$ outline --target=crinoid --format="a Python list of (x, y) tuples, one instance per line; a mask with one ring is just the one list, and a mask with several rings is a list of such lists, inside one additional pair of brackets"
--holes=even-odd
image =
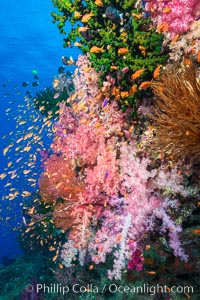
[(175, 64), (168, 67), (163, 71), (159, 77), (152, 85), (153, 90), (156, 97), (154, 108), (150, 116), (154, 123), (156, 135), (153, 141), (153, 148), (161, 150), (170, 155), (174, 160), (180, 164), (187, 163), (195, 164), (200, 162), (200, 83), (197, 77), (197, 70), (193, 62), (191, 60), (189, 65), (181, 64)]

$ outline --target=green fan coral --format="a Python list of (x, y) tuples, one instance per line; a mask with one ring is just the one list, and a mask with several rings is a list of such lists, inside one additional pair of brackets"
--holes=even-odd
[[(90, 53), (90, 59), (95, 69), (101, 72), (101, 86), (111, 79), (115, 87), (110, 90), (111, 97), (118, 99), (123, 111), (130, 106), (136, 110), (139, 100), (152, 95), (148, 88), (153, 77), (153, 72), (157, 66), (164, 63), (167, 58), (167, 54), (163, 51), (162, 46), (163, 36), (156, 33), (154, 28), (151, 26), (151, 22), (142, 10), (136, 7), (136, 1), (132, 0), (120, 2), (118, 1), (98, 0), (94, 1), (88, 0), (84, 1), (80, 0), (75, 1), (53, 0), (53, 5), (59, 9), (58, 13), (52, 12), (53, 23), (58, 22), (58, 28), (62, 34), (66, 34), (65, 29), (66, 22), (69, 21), (72, 26), (70, 31), (64, 40), (65, 42), (64, 47), (71, 46), (73, 43), (79, 47), (83, 53)], [(135, 76), (135, 72), (142, 70), (141, 74)], [(141, 85), (144, 81), (146, 83)]]

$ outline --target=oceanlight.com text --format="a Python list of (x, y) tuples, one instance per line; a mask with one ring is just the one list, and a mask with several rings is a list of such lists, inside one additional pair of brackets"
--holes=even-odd
[[(185, 294), (189, 295), (194, 293), (194, 289), (193, 286), (173, 286), (169, 288), (167, 285), (158, 285), (160, 284), (153, 285), (145, 284), (138, 286), (121, 286), (114, 283), (108, 284), (104, 284), (103, 286), (99, 287), (90, 283), (85, 285), (77, 283), (71, 286), (72, 285), (55, 284), (57, 283), (47, 285), (44, 283), (37, 283), (36, 288), (36, 293), (51, 294), (56, 294), (65, 295), (71, 292), (75, 294), (85, 293), (102, 294), (105, 292), (109, 292), (113, 294), (119, 293), (122, 294), (145, 294), (152, 295), (166, 293), (172, 293)], [(34, 288), (31, 284), (28, 284), (25, 289), (28, 293), (33, 292)]]

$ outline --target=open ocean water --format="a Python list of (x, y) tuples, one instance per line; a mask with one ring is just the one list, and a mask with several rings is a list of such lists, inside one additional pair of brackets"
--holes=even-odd
[[(24, 104), (24, 97), (27, 91), (33, 92), (41, 90), (46, 86), (51, 86), (54, 74), (57, 74), (58, 67), (62, 64), (61, 55), (71, 55), (70, 49), (63, 49), (62, 44), (63, 44), (62, 37), (58, 33), (57, 27), (52, 25), (52, 19), (50, 14), (53, 9), (52, 1), (40, 1), (34, 0), (28, 1), (6, 1), (2, 0), (0, 4), (0, 10), (1, 14), (0, 23), (1, 32), (0, 45), (0, 78), (1, 84), (0, 95), (1, 99), (0, 120), (0, 127), (1, 137), (12, 132), (10, 136), (10, 141), (14, 140), (16, 132), (16, 123), (13, 118), (17, 115), (16, 109), (17, 105)], [(1, 223), (1, 238), (0, 257), (4, 256), (8, 256), (12, 258), (16, 257), (21, 254), (16, 243), (16, 235), (11, 226), (9, 232), (7, 227), (5, 227)], [(1, 140), (1, 156), (0, 160), (1, 174), (7, 163), (6, 157), (2, 155), (4, 149), (9, 143), (8, 139)], [(5, 182), (0, 181), (0, 185), (1, 201), (3, 201), (5, 192)], [(17, 218), (13, 219), (13, 225), (21, 221), (20, 209), (17, 214)], [(31, 70), (36, 70), (39, 77), (36, 81)], [(35, 81), (40, 82), (36, 90), (31, 84)], [(9, 159), (15, 164), (16, 157), (13, 153)], [(12, 108), (12, 113), (6, 117), (6, 109)], [(19, 187), (29, 184), (25, 181), (18, 183)], [(21, 86), (23, 82), (30, 82), (26, 87)], [(16, 201), (16, 210), (20, 201), (19, 197)], [(75, 54), (73, 49), (73, 55), (78, 56), (78, 50)], [(12, 107), (8, 102), (14, 102)], [(2, 210), (0, 214), (5, 214)]]

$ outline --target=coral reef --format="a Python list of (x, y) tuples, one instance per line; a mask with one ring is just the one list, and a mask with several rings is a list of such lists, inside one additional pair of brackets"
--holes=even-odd
[[(160, 232), (168, 236), (170, 248), (174, 251), (174, 255), (186, 260), (187, 256), (181, 246), (179, 235), (181, 228), (168, 214), (165, 203), (173, 197), (180, 196), (184, 198), (188, 196), (188, 191), (184, 188), (182, 176), (178, 176), (176, 169), (166, 170), (160, 166), (158, 170), (148, 168), (150, 161), (147, 154), (141, 154), (130, 130), (132, 120), (120, 111), (116, 103), (107, 99), (106, 103), (102, 93), (97, 91), (98, 74), (92, 77), (86, 72), (76, 73), (77, 91), (66, 101), (70, 104), (69, 108), (62, 102), (58, 120), (55, 126), (55, 135), (51, 148), (54, 152), (44, 163), (44, 171), (40, 179), (40, 193), (43, 201), (51, 205), (53, 218), (55, 225), (63, 230), (68, 230), (67, 241), (63, 245), (61, 256), (63, 265), (67, 267), (73, 266), (73, 261), (78, 258), (80, 264), (84, 265), (87, 260), (96, 264), (105, 263), (109, 253), (113, 260), (108, 271), (108, 278), (121, 279), (123, 270), (128, 267), (138, 270), (142, 268), (142, 261), (137, 259), (136, 254), (143, 251), (143, 242), (149, 235), (153, 227), (154, 220), (153, 216), (161, 220)], [(86, 68), (87, 58), (79, 57), (80, 68)], [(87, 92), (87, 97), (82, 92), (81, 85)], [(152, 227), (148, 224), (148, 220), (151, 220)], [(89, 65), (90, 72), (95, 72)], [(173, 204), (178, 207), (178, 201)], [(169, 232), (173, 227), (175, 231)]]
[[(52, 0), (58, 11), (51, 14), (61, 33), (65, 35), (65, 47), (79, 47), (84, 55), (79, 55), (75, 62), (72, 57), (62, 57), (63, 65), (73, 66), (73, 74), (64, 70), (64, 66), (59, 67), (57, 76), (53, 78), (52, 87), (37, 94), (33, 104), (43, 114), (49, 130), (51, 124), (53, 138), (48, 149), (38, 149), (41, 155), (42, 171), (39, 178), (39, 191), (29, 198), (31, 192), (23, 191), (24, 203), (22, 204), (23, 224), (20, 229), (20, 244), (25, 254), (25, 258), (30, 255), (37, 260), (36, 269), (41, 260), (42, 277), (33, 269), (28, 278), (45, 282), (44, 268), (55, 281), (69, 286), (70, 290), (66, 297), (61, 295), (51, 295), (49, 299), (148, 299), (181, 299), (192, 296), (199, 298), (200, 244), (200, 200), (199, 170), (200, 160), (200, 95), (199, 4), (197, 0), (187, 1), (127, 0), (123, 1), (95, 0), (78, 1), (60, 0)], [(117, 285), (134, 288), (145, 284), (166, 286), (168, 293), (159, 292), (152, 295), (150, 291), (137, 294), (113, 293), (106, 288), (111, 282)], [(89, 281), (102, 291), (93, 295), (92, 288), (88, 287), (85, 293), (73, 293), (73, 285), (77, 283), (87, 285)], [(14, 299), (21, 294), (21, 299), (37, 298), (34, 280), (32, 294), (27, 295), (21, 288), (28, 276), (23, 277)], [(171, 286), (191, 285), (196, 289), (193, 296), (191, 292), (172, 293)], [(6, 274), (11, 271), (18, 278), (18, 260), (3, 270)], [(65, 28), (68, 22), (72, 23), (69, 32), (66, 36)], [(10, 283), (4, 287), (7, 292)], [(35, 155), (33, 164), (38, 160)], [(4, 149), (5, 154), (9, 147)]]
[(162, 34), (156, 33), (154, 27), (151, 26), (151, 22), (143, 10), (136, 3), (136, 1), (126, 1), (122, 3), (118, 2), (114, 4), (112, 1), (97, 2), (89, 1), (74, 1), (76, 2), (66, 1), (54, 0), (52, 4), (59, 9), (58, 13), (53, 12), (52, 15), (54, 23), (58, 22), (58, 27), (61, 33), (66, 34), (65, 29), (65, 23), (69, 20), (73, 27), (65, 39), (65, 46), (77, 46), (81, 49), (83, 53), (88, 53), (93, 66), (100, 74), (100, 85), (105, 95), (109, 94), (109, 98), (118, 100), (120, 107), (124, 110), (131, 106), (133, 113), (135, 113), (139, 103), (143, 97), (151, 95), (149, 87), (151, 79), (153, 78), (153, 71), (167, 60), (167, 55), (164, 49), (162, 49), (162, 42), (163, 38)]
[(187, 1), (183, 0), (178, 0), (172, 1), (166, 0), (162, 1), (156, 0), (146, 0), (145, 9), (151, 13), (152, 20), (157, 27), (158, 32), (168, 32), (172, 38), (177, 34), (185, 33), (189, 30), (191, 22), (195, 20), (195, 17), (198, 17), (200, 12), (200, 6), (198, 0)]

